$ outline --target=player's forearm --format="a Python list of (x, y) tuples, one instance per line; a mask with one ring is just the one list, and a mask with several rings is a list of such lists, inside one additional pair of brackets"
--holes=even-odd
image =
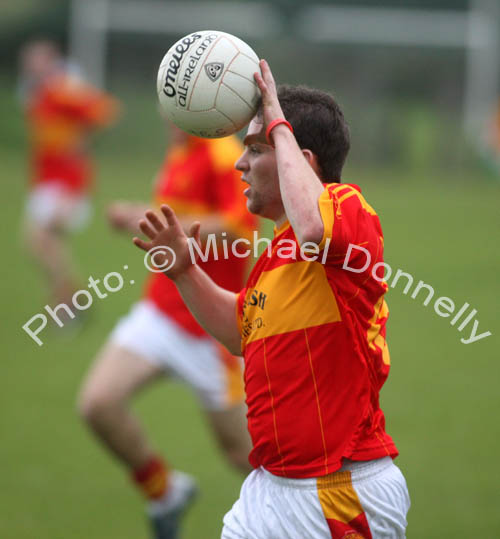
[(206, 331), (228, 348), (230, 352), (236, 355), (241, 355), (241, 338), (236, 319), (236, 294), (220, 287), (197, 265), (193, 265), (190, 269), (179, 276), (174, 281), (186, 305), (199, 323)]
[(285, 125), (279, 125), (273, 129), (272, 134), (275, 147), (281, 194), (286, 214), (289, 221), (300, 244), (307, 242), (320, 243), (323, 235), (323, 225), (318, 204), (318, 199), (324, 189), (320, 180), (302, 153), (294, 136)]
[(139, 202), (115, 201), (108, 207), (107, 216), (110, 225), (117, 230), (122, 232), (135, 234), (140, 233), (139, 222), (143, 217), (149, 206), (145, 203)]
[(130, 208), (130, 213), (127, 220), (126, 225), (126, 231), (133, 233), (140, 232), (139, 226), (139, 222), (143, 217), (146, 210), (149, 209), (150, 205), (143, 203), (138, 203)]

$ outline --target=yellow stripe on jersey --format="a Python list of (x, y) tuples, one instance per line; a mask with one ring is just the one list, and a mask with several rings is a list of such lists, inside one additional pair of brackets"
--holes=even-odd
[(304, 330), (304, 335), (308, 353), (308, 358), (312, 376), (317, 408), (323, 446), (324, 452), (324, 458), (325, 472), (328, 473), (328, 454), (326, 445), (323, 421), (320, 404), (315, 372), (311, 355), (309, 343), (306, 330)]
[(318, 200), (318, 204), (324, 227), (323, 237), (319, 246), (320, 250), (324, 249), (327, 238), (331, 238), (335, 219), (341, 216), (341, 204), (346, 200), (354, 196), (358, 198), (363, 209), (371, 215), (377, 215), (375, 211), (366, 201), (360, 192), (348, 185), (344, 184), (338, 184), (331, 192), (337, 200), (337, 215), (334, 215), (334, 205), (330, 196), (330, 183), (325, 189), (320, 196)]
[(274, 433), (275, 437), (275, 441), (277, 448), (278, 454), (280, 455), (282, 472), (286, 478), (286, 471), (284, 465), (284, 459), (282, 454), (277, 430), (276, 415), (274, 404), (274, 396), (272, 391), (268, 368), (267, 360), (266, 347), (266, 342), (267, 341), (263, 340), (264, 360), (264, 364), (266, 376), (268, 384), (268, 389), (272, 411), (273, 417)]
[(324, 227), (323, 237), (319, 245), (319, 250), (324, 250), (327, 238), (331, 238), (334, 222), (334, 217), (333, 206), (328, 189), (325, 189), (320, 196), (318, 200), (318, 204), (320, 212)]
[(357, 192), (356, 192), (353, 190), (344, 194), (338, 199), (338, 203), (339, 205), (345, 200), (353, 196), (356, 196)]
[(374, 306), (374, 313), (370, 321), (370, 326), (367, 331), (367, 337), (368, 343), (371, 349), (375, 351), (378, 346), (382, 351), (382, 358), (385, 365), (390, 365), (390, 355), (386, 340), (380, 333), (381, 325), (376, 323), (379, 318), (387, 318), (389, 311), (383, 295), (382, 295)]
[(372, 206), (368, 204), (362, 195), (362, 194), (355, 190), (354, 189), (354, 193), (358, 198), (362, 206), (365, 211), (372, 215), (377, 215), (375, 211)]
[[(315, 262), (298, 261), (282, 265), (262, 273), (254, 287), (247, 290), (245, 299), (246, 303), (245, 317), (253, 321), (249, 334), (243, 338), (243, 347), (250, 342), (267, 337), (315, 326), (336, 322), (341, 320), (339, 309), (333, 292), (326, 277), (325, 269), (321, 263)], [(308, 290), (306, 295), (303, 290)]]

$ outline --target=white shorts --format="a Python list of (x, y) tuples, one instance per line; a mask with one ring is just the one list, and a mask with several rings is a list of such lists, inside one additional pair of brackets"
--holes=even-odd
[(34, 224), (46, 227), (53, 226), (59, 226), (67, 230), (74, 231), (80, 230), (88, 223), (91, 213), (91, 206), (88, 197), (82, 194), (74, 194), (66, 190), (61, 184), (55, 182), (38, 185), (29, 193), (25, 208), (26, 220)]
[(406, 517), (410, 504), (409, 496), (404, 476), (389, 456), (378, 460), (354, 463), (350, 461), (339, 471), (321, 478), (303, 479), (289, 479), (275, 476), (261, 468), (254, 470), (243, 483), (239, 499), (225, 516), (222, 539), (389, 539), (404, 538), (407, 523)]
[(139, 355), (152, 364), (165, 370), (166, 374), (174, 376), (191, 386), (200, 399), (204, 408), (212, 410), (223, 410), (244, 401), (242, 358), (236, 358), (212, 338), (207, 336), (197, 337), (188, 333), (157, 308), (155, 304), (147, 300), (143, 300), (134, 305), (129, 314), (121, 319), (111, 334), (110, 341)]

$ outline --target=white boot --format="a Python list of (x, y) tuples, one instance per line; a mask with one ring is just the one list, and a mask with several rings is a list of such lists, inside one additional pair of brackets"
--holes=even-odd
[(147, 510), (153, 529), (153, 537), (156, 539), (177, 539), (179, 536), (179, 523), (184, 513), (197, 494), (198, 489), (194, 478), (187, 474), (174, 470), (169, 474), (169, 484), (167, 492), (163, 498), (157, 500), (153, 500), (148, 503)]

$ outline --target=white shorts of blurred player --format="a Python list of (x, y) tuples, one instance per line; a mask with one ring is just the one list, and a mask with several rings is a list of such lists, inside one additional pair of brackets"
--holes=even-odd
[(222, 539), (379, 539), (400, 539), (405, 537), (406, 517), (410, 504), (409, 496), (404, 476), (389, 456), (372, 461), (360, 462), (348, 461), (339, 471), (324, 477), (307, 479), (289, 479), (273, 475), (261, 468), (254, 470), (243, 483), (239, 499), (225, 516)]
[(28, 223), (45, 227), (58, 226), (65, 230), (73, 232), (83, 229), (87, 224), (91, 215), (91, 206), (88, 197), (84, 194), (75, 194), (67, 190), (59, 182), (51, 182), (46, 184), (42, 184), (33, 188), (30, 192), (27, 199), (25, 211), (25, 218)]
[(207, 336), (198, 337), (190, 334), (173, 321), (150, 301), (144, 300), (134, 305), (128, 315), (120, 319), (110, 337), (110, 342), (137, 354), (154, 365), (164, 369), (166, 374), (187, 383), (197, 395), (206, 410), (224, 410), (243, 401), (244, 395), (242, 367), (242, 358), (235, 358), (213, 339)]

